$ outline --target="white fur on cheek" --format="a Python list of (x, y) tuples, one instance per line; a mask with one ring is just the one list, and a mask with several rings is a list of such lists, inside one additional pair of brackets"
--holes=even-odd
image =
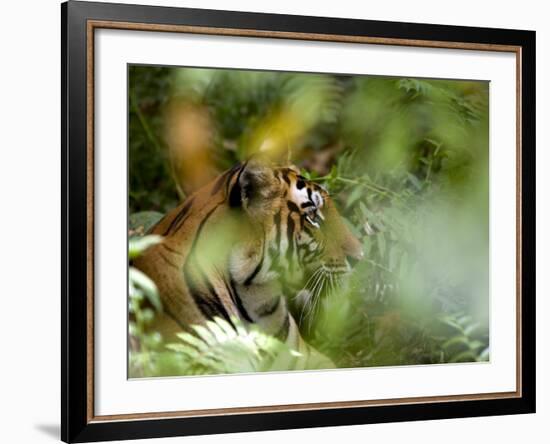
[(294, 185), (291, 188), (291, 199), (299, 205), (303, 203), (308, 202), (309, 200), (307, 192), (307, 188), (305, 187), (300, 190)]
[(324, 203), (323, 199), (320, 193), (316, 191), (315, 190), (312, 194), (312, 198), (313, 202), (317, 208), (322, 208), (322, 207)]

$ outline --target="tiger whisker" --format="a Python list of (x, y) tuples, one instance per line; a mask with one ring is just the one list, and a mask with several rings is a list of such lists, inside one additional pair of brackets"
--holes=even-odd
[(320, 284), (322, 287), (322, 283), (325, 277), (325, 275), (324, 270), (321, 269), (317, 279), (316, 280), (311, 290), (312, 294), (312, 298), (315, 299), (318, 295), (318, 291)]
[(304, 317), (309, 317), (309, 312), (311, 311), (311, 307), (316, 297), (316, 290), (319, 284), (322, 279), (322, 270), (318, 270), (320, 271), (317, 273), (312, 285), (309, 291), (309, 297), (306, 304), (305, 305), (302, 313)]
[(321, 298), (321, 293), (325, 284), (325, 283), (330, 284), (330, 274), (327, 270), (324, 273), (323, 279), (319, 288), (318, 289), (317, 294), (313, 302), (313, 303), (310, 315), (313, 319), (317, 316), (322, 304), (321, 305), (321, 301), (325, 299)]
[(320, 283), (323, 279), (323, 269), (319, 268), (315, 273), (315, 278), (312, 286), (310, 290), (310, 296), (306, 302), (303, 308), (300, 319), (300, 324), (304, 316), (309, 318), (311, 311), (311, 305), (315, 302), (316, 296), (316, 290)]
[(332, 294), (335, 290), (335, 279), (333, 274), (331, 272), (329, 275), (329, 285), (330, 283), (329, 293)]
[(339, 287), (341, 283), (341, 278), (337, 275), (333, 274), (331, 275), (332, 281), (332, 291), (335, 292)]
[(310, 282), (314, 281), (315, 282), (320, 271), (320, 269), (316, 269), (309, 278), (305, 285), (303, 287), (297, 294), (296, 296), (298, 296), (302, 291), (307, 290), (307, 297), (304, 302), (301, 312), (299, 322), (301, 324), (307, 307), (309, 304), (312, 296), (311, 295), (311, 291), (308, 287), (310, 283)]
[(322, 282), (320, 287), (318, 291), (318, 294), (314, 301), (312, 309), (312, 317), (315, 317), (318, 310), (319, 305), (320, 307), (320, 302), (321, 298), (320, 295), (322, 290), (324, 286), (327, 281), (325, 277)]
[[(322, 265), (314, 271), (300, 291), (307, 290), (307, 297), (301, 310), (299, 323), (301, 324), (304, 319), (312, 319), (316, 317), (322, 305), (321, 302), (323, 292), (324, 290), (326, 295), (331, 295), (335, 293), (340, 285), (341, 279), (337, 272), (335, 272), (324, 265)], [(311, 329), (311, 323), (308, 328)]]
[(318, 300), (320, 299), (320, 295), (326, 281), (326, 272), (324, 269), (322, 273), (321, 273), (313, 292), (312, 301), (309, 312), (308, 313), (308, 317), (312, 317), (315, 313), (314, 309), (317, 304)]
[(314, 271), (314, 272), (310, 277), (302, 289), (303, 290), (307, 290), (308, 288), (308, 286), (312, 280), (314, 280), (319, 273), (322, 272), (322, 268), (319, 268)]
[(305, 284), (302, 288), (294, 297), (296, 298), (303, 292), (301, 291), (307, 290), (307, 297), (304, 302), (300, 316), (299, 324), (301, 323), (304, 316), (305, 311), (307, 307), (310, 303), (312, 298), (312, 291), (309, 287), (311, 282), (316, 283), (320, 273), (323, 271), (321, 267), (315, 270), (311, 275)]

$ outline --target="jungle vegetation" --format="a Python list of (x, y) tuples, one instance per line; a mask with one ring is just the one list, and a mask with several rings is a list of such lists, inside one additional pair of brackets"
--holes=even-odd
[[(345, 291), (322, 301), (314, 316), (301, 326), (304, 338), (343, 368), (485, 361), (489, 359), (489, 234), (488, 131), (489, 83), (471, 81), (141, 66), (129, 66), (129, 240), (130, 260), (159, 239), (145, 235), (148, 228), (198, 186), (258, 151), (266, 143), (286, 149), (288, 159), (302, 170), (303, 175), (327, 187), (351, 230), (363, 243), (365, 258), (356, 265)], [(256, 329), (232, 328), (218, 318), (193, 334), (181, 333), (179, 343), (168, 343), (149, 326), (162, 305), (153, 282), (130, 266), (129, 304), (130, 318), (130, 376), (151, 376), (270, 371), (269, 357), (281, 351), (285, 345)]]

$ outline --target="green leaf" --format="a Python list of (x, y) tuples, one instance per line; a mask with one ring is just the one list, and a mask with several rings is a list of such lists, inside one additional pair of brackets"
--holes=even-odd
[(206, 327), (202, 325), (193, 325), (192, 328), (196, 332), (200, 339), (201, 339), (209, 345), (213, 345), (216, 343), (216, 339), (214, 334), (212, 334), (210, 330)]
[(152, 280), (141, 271), (133, 267), (129, 267), (130, 297), (135, 294), (132, 290), (132, 288), (139, 288), (158, 312), (162, 312), (162, 305), (156, 286)]
[(385, 233), (379, 233), (376, 237), (377, 242), (379, 251), (381, 257), (384, 258), (386, 254), (386, 240), (384, 234)]
[(148, 235), (138, 238), (131, 238), (129, 241), (129, 259), (135, 259), (141, 254), (148, 248), (161, 242), (163, 238), (158, 235)]
[(485, 344), (478, 340), (472, 340), (474, 341), (470, 341), (468, 345), (471, 350), (475, 351), (483, 347), (484, 347)]
[(460, 353), (452, 358), (449, 362), (453, 363), (462, 362), (475, 362), (477, 359), (476, 355), (473, 352), (469, 351), (465, 351), (461, 353)]
[(360, 199), (364, 194), (364, 190), (359, 186), (355, 186), (352, 190), (347, 199), (346, 208), (348, 208), (352, 207), (354, 203)]
[(389, 257), (388, 266), (391, 271), (394, 272), (398, 269), (398, 267), (402, 253), (397, 247), (393, 246), (394, 247), (389, 249)]
[(463, 331), (463, 327), (455, 321), (455, 319), (449, 316), (444, 317), (440, 318), (440, 322), (462, 333)]
[(489, 361), (490, 355), (490, 351), (489, 347), (486, 347), (480, 354), (477, 359), (479, 361)]
[(146, 234), (163, 216), (163, 214), (158, 212), (152, 211), (143, 211), (131, 214), (130, 214), (128, 222), (129, 231), (131, 236), (142, 236)]
[[(223, 319), (219, 317), (215, 317), (214, 320), (218, 326), (220, 326), (226, 335), (231, 338), (235, 337), (237, 334), (236, 330), (232, 327), (230, 323)], [(239, 322), (235, 319), (232, 319), (233, 322)]]
[(464, 329), (464, 333), (468, 336), (472, 336), (473, 333), (479, 328), (480, 324), (476, 322), (469, 325)]
[(467, 338), (463, 336), (458, 336), (450, 339), (443, 343), (442, 346), (443, 349), (448, 349), (453, 348), (459, 346), (463, 346), (467, 348), (469, 348), (469, 343), (468, 338)]
[[(278, 340), (266, 334), (255, 326), (246, 329), (238, 319), (231, 319), (235, 325), (235, 329), (225, 320), (217, 317), (203, 325), (191, 325), (197, 336), (184, 332), (178, 333), (177, 336), (182, 343), (167, 344), (166, 348), (187, 358), (184, 365), (179, 369), (180, 374), (202, 374), (235, 373), (282, 370), (273, 366), (275, 357), (284, 354), (289, 356), (288, 363), (293, 362), (290, 358), (292, 350)], [(284, 358), (281, 362), (285, 362)]]
[(189, 344), (202, 351), (206, 351), (208, 347), (207, 348), (208, 344), (195, 336), (192, 335), (186, 332), (182, 332), (176, 334), (177, 337), (184, 342)]
[(422, 184), (415, 175), (408, 172), (407, 171), (407, 176), (409, 180), (417, 190), (421, 190), (422, 188)]

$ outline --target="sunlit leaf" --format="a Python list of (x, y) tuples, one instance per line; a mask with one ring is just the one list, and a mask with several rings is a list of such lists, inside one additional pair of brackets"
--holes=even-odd
[(134, 259), (144, 252), (148, 248), (161, 242), (162, 242), (162, 237), (158, 235), (148, 235), (138, 238), (131, 238), (129, 241), (129, 258)]

